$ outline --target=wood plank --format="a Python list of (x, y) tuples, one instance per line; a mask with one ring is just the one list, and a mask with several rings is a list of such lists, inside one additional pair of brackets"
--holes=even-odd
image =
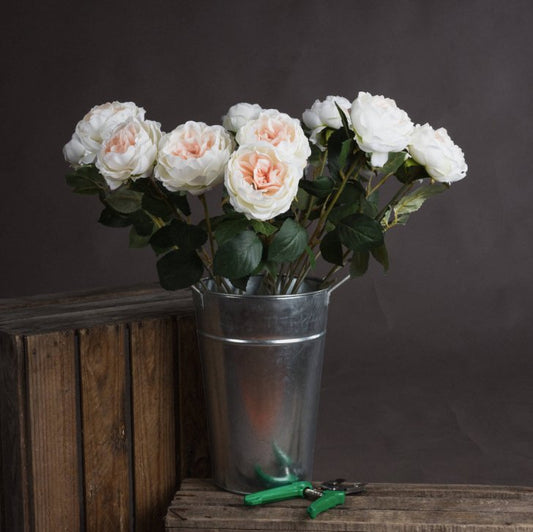
[(27, 337), (28, 420), (31, 445), (31, 469), (33, 489), (34, 530), (75, 531), (80, 530), (80, 511), (79, 488), (80, 477), (78, 469), (77, 442), (75, 338), (74, 331), (67, 331)]
[(179, 463), (180, 479), (193, 477), (198, 478), (211, 476), (207, 431), (207, 419), (202, 377), (196, 332), (196, 323), (193, 316), (178, 318), (178, 346), (179, 358), (178, 373), (179, 419), (180, 423), (179, 432), (179, 444), (180, 454)]
[(0, 452), (2, 456), (3, 469), (1, 481), (3, 488), (4, 505), (2, 518), (5, 531), (30, 531), (29, 480), (27, 458), (28, 444), (26, 434), (26, 397), (25, 352), (23, 340), (20, 336), (10, 336), (0, 331), (0, 410), (2, 433)]
[(83, 447), (85, 470), (86, 532), (114, 531), (119, 532), (126, 531), (130, 529), (132, 510), (129, 477), (129, 459), (128, 422), (127, 415), (129, 399), (126, 378), (125, 325), (104, 325), (79, 331), (80, 341), (80, 363), (81, 379)]
[(177, 487), (176, 452), (175, 384), (177, 363), (174, 320), (169, 318), (162, 320), (154, 320), (132, 323), (130, 327), (133, 411), (135, 502), (135, 532), (155, 532), (164, 529), (164, 519), (167, 508)]
[(465, 531), (533, 531), (533, 488), (521, 487), (404, 485), (398, 484), (368, 484), (366, 494), (348, 497), (345, 504), (320, 515), (314, 521), (307, 516), (306, 509), (310, 502), (302, 499), (295, 499), (258, 507), (245, 507), (240, 496), (216, 489), (206, 480), (185, 480), (169, 508), (166, 521), (167, 530), (175, 532), (189, 530), (283, 530), (328, 531), (432, 531), (446, 532)]
[(149, 289), (138, 289), (127, 291), (110, 292), (87, 297), (49, 296), (48, 299), (40, 297), (17, 300), (0, 300), (0, 330), (15, 334), (33, 334), (63, 329), (86, 328), (111, 322), (136, 320), (193, 313), (192, 298), (189, 290), (170, 292), (156, 287)]

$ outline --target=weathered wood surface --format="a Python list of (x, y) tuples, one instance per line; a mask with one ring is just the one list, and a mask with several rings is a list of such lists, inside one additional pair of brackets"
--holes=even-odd
[(64, 329), (84, 328), (119, 321), (126, 321), (192, 313), (192, 304), (190, 292), (186, 290), (174, 292), (166, 291), (154, 285), (144, 285), (133, 289), (97, 290), (85, 293), (63, 294), (54, 294), (46, 296), (35, 296), (16, 299), (0, 299), (0, 330), (12, 334), (33, 334)]
[(133, 436), (135, 483), (135, 522), (138, 530), (153, 530), (161, 526), (162, 518), (175, 490), (177, 465), (176, 428), (176, 372), (175, 355), (177, 351), (177, 327), (174, 319), (168, 318), (162, 320), (147, 322), (138, 322), (131, 325), (131, 355), (133, 426)]
[(188, 479), (182, 483), (181, 490), (177, 492), (169, 508), (166, 519), (166, 530), (170, 532), (201, 530), (205, 532), (226, 530), (239, 531), (269, 531), (274, 530), (315, 531), (416, 532), (468, 532), (533, 531), (533, 488), (488, 486), (452, 485), (368, 484), (366, 493), (347, 497), (346, 504), (319, 515), (316, 519), (310, 519), (305, 511), (311, 501), (296, 499), (263, 506), (251, 507), (244, 506), (241, 496), (218, 490), (208, 480)]
[(129, 476), (130, 430), (127, 412), (128, 393), (126, 387), (125, 326), (121, 324), (116, 324), (80, 330), (80, 352), (83, 446), (84, 466), (85, 472), (84, 486), (86, 501), (85, 511), (87, 528), (91, 530), (115, 530), (119, 532), (126, 532), (129, 528), (132, 505)]
[[(181, 471), (198, 473), (207, 463), (205, 447), (206, 435), (202, 423), (182, 419), (181, 414), (203, 417), (203, 405), (192, 303), (189, 291), (172, 293), (151, 287), (141, 287), (133, 290), (95, 291), (85, 294), (66, 294), (0, 301), (0, 532), (32, 532), (61, 531), (104, 532), (108, 531), (154, 532), (163, 530), (166, 510), (181, 480)], [(182, 453), (181, 441), (189, 451)]]
[(74, 331), (62, 331), (41, 335), (27, 337), (27, 371), (28, 417), (32, 487), (33, 517), (35, 530), (76, 530), (80, 524), (80, 500), (79, 493), (75, 488), (79, 485), (80, 479), (78, 464), (77, 439), (76, 371), (75, 360), (71, 355), (75, 346)]

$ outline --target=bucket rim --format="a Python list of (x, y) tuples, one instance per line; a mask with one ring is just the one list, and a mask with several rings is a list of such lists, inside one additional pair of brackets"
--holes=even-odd
[[(287, 300), (312, 296), (322, 293), (329, 294), (329, 288), (322, 288), (291, 294), (241, 294), (227, 293), (210, 290), (204, 291), (199, 283), (191, 284), (191, 290), (200, 296), (204, 297), (208, 295), (211, 297), (219, 297), (225, 299), (246, 299), (281, 300), (285, 301)], [(314, 283), (318, 286), (322, 281), (320, 278), (308, 277), (304, 281)], [(210, 278), (205, 278), (201, 281), (205, 283), (212, 281), (212, 279)], [(257, 278), (261, 278), (264, 276), (261, 275), (257, 276), (251, 276), (250, 279)]]

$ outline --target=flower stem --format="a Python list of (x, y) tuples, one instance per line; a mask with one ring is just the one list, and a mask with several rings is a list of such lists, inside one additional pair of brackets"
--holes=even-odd
[(200, 201), (201, 201), (204, 212), (205, 219), (207, 230), (210, 250), (211, 252), (211, 259), (213, 259), (215, 254), (214, 249), (214, 243), (212, 230), (211, 223), (209, 215), (208, 207), (206, 199), (205, 194), (200, 194), (199, 197)]
[(412, 187), (414, 183), (410, 182), (412, 183), (407, 183), (402, 186), (385, 206), (381, 210), (378, 214), (375, 219), (380, 223), (387, 210), (391, 207), (395, 206), (398, 202)]

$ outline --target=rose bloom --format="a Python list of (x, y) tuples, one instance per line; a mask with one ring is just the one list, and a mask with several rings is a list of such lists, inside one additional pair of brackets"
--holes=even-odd
[(222, 182), (225, 166), (233, 150), (234, 144), (230, 134), (220, 125), (209, 126), (202, 122), (188, 121), (162, 137), (159, 143), (159, 150), (158, 161), (153, 174), (169, 191), (187, 191), (195, 195), (200, 194)]
[(351, 123), (350, 114), (351, 102), (345, 98), (340, 96), (333, 96), (329, 95), (324, 101), (316, 100), (313, 104), (310, 109), (306, 109), (302, 116), (303, 123), (311, 130), (310, 141), (320, 146), (320, 143), (318, 135), (327, 127), (334, 129), (340, 129), (342, 125), (341, 117), (335, 103), (342, 109), (346, 116), (348, 123)]
[(237, 142), (241, 146), (252, 144), (259, 142), (267, 142), (276, 148), (278, 152), (283, 154), (282, 157), (293, 160), (291, 161), (302, 169), (307, 165), (307, 160), (311, 153), (309, 143), (298, 120), (291, 117), (274, 109), (263, 110), (256, 119), (246, 122), (238, 131), (236, 137)]
[(112, 190), (117, 188), (130, 178), (134, 180), (141, 177), (146, 177), (151, 173), (157, 154), (157, 145), (161, 135), (160, 124), (152, 121), (142, 121), (132, 118), (119, 125), (109, 133), (108, 137), (104, 140), (96, 160), (96, 166)]
[(239, 212), (244, 213), (248, 219), (267, 220), (287, 211), (298, 191), (298, 183), (302, 175), (302, 168), (284, 159), (277, 149), (267, 142), (259, 142), (252, 145), (241, 146), (238, 150), (234, 152), (228, 163), (225, 174), (225, 185), (229, 194), (230, 204)]
[(223, 116), (223, 127), (228, 130), (234, 132), (238, 131), (243, 125), (249, 121), (257, 118), (262, 110), (262, 108), (257, 104), (239, 103), (229, 108), (227, 114)]
[(460, 147), (455, 144), (449, 136), (446, 129), (442, 128), (435, 130), (428, 124), (415, 126), (408, 149), (414, 160), (425, 167), (429, 175), (438, 182), (450, 183), (463, 179), (466, 175), (468, 167), (465, 161), (464, 154)]
[(394, 100), (380, 96), (373, 96), (366, 92), (360, 92), (353, 103), (350, 111), (353, 127), (356, 133), (355, 138), (358, 145), (361, 150), (371, 154), (371, 164), (376, 167), (382, 167), (387, 161), (389, 152), (399, 152), (405, 149), (409, 142), (414, 126), (406, 112), (398, 108)]
[(71, 140), (64, 147), (63, 151), (65, 159), (74, 166), (89, 164), (94, 162), (104, 139), (110, 132), (120, 124), (132, 118), (136, 118), (144, 121), (145, 109), (136, 106), (133, 102), (115, 102), (107, 103), (93, 107), (77, 125)]

